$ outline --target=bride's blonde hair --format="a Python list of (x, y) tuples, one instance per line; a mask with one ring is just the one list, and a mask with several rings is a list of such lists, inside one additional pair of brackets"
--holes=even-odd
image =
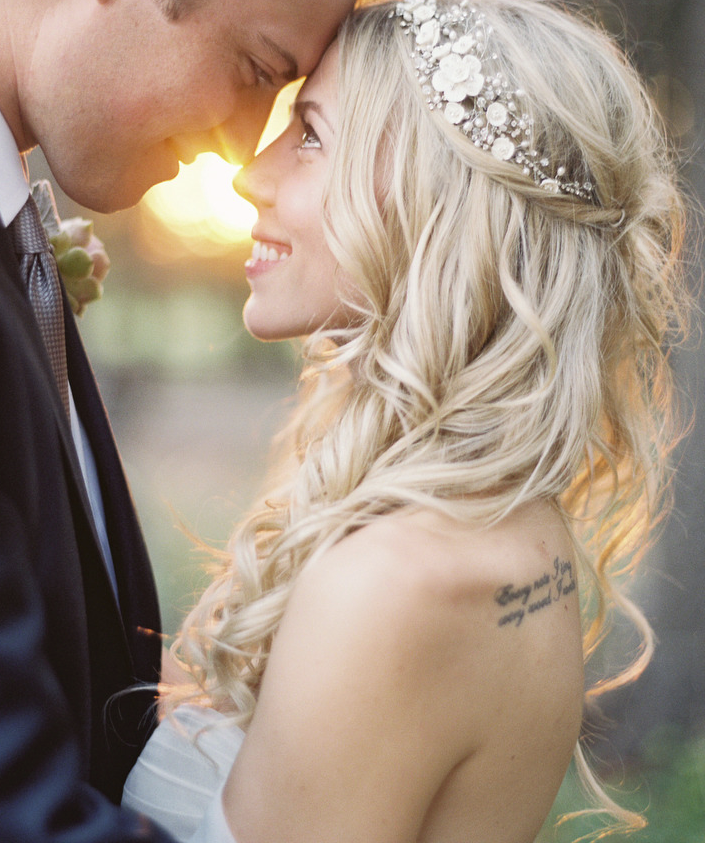
[[(349, 18), (339, 34), (338, 138), (324, 204), (327, 240), (347, 278), (352, 279), (358, 320), (333, 342), (323, 330), (307, 340), (299, 409), (288, 432), (290, 472), (239, 528), (220, 573), (185, 621), (175, 648), (203, 699), (234, 712), (241, 725), (250, 721), (271, 646), (298, 572), (343, 536), (381, 514), (406, 505), (429, 507), (481, 525), (499, 521), (521, 503), (539, 499), (555, 502), (573, 533), (584, 569), (583, 586), (595, 588), (585, 632), (586, 657), (596, 648), (616, 607), (633, 619), (644, 641), (639, 658), (622, 673), (603, 682), (599, 692), (633, 678), (651, 657), (652, 635), (644, 616), (619, 590), (619, 576), (637, 562), (664, 506), (669, 474), (666, 458), (675, 441), (667, 347), (684, 327), (677, 258), (682, 238), (682, 205), (660, 122), (636, 73), (608, 37), (586, 21), (539, 0), (473, 0), (486, 16), (501, 69), (512, 88), (524, 90), (541, 156), (566, 165), (574, 177), (594, 184), (593, 199), (546, 192), (514, 163), (494, 159), (427, 105), (412, 64), (409, 39), (389, 13), (394, 4), (365, 7)], [(608, 807), (627, 824), (636, 819), (613, 804)]]

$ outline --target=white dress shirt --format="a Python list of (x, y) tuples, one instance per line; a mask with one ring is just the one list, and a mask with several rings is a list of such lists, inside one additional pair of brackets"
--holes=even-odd
[[(108, 539), (102, 498), (94, 456), (85, 430), (77, 412), (69, 383), (70, 420), (72, 433), (105, 563), (116, 596), (117, 598), (117, 586), (113, 561)], [(9, 225), (26, 202), (29, 195), (29, 188), (23, 161), (13, 136), (2, 114), (0, 114), (0, 219), (5, 226)]]

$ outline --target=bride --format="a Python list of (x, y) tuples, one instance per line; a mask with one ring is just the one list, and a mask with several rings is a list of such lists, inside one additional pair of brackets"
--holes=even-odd
[[(299, 409), (289, 428), (281, 474), (237, 533), (219, 574), (184, 623), (175, 651), (187, 679), (170, 690), (165, 716), (127, 781), (123, 802), (151, 816), (183, 841), (390, 843), (531, 843), (545, 820), (574, 752), (588, 786), (615, 823), (632, 827), (644, 821), (608, 800), (586, 766), (578, 743), (584, 703), (583, 665), (617, 608), (637, 624), (643, 639), (641, 655), (625, 673), (601, 683), (607, 689), (635, 676), (651, 656), (649, 624), (620, 591), (616, 572), (637, 561), (663, 502), (666, 455), (673, 442), (666, 347), (680, 319), (676, 252), (680, 239), (680, 201), (657, 122), (639, 79), (607, 37), (580, 19), (539, 0), (476, 0), (473, 5), (414, 1), (366, 7), (353, 15), (297, 97), (289, 128), (237, 177), (236, 189), (258, 208), (245, 317), (249, 332), (263, 340), (307, 336)], [(579, 593), (591, 614), (581, 619)]]

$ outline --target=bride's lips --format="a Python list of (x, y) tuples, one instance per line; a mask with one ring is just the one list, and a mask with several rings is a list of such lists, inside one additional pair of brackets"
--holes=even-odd
[(291, 247), (281, 243), (255, 237), (251, 256), (245, 263), (246, 276), (252, 277), (269, 271), (278, 266), (289, 258), (291, 254)]

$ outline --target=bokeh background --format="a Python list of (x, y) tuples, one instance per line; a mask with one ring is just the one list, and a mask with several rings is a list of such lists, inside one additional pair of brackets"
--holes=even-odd
[[(60, 214), (92, 217), (113, 261), (103, 300), (90, 306), (80, 325), (122, 453), (155, 568), (166, 632), (171, 634), (207, 580), (203, 553), (195, 549), (191, 534), (222, 548), (234, 524), (252, 501), (265, 475), (269, 440), (285, 416), (296, 387), (298, 367), (295, 343), (255, 343), (242, 327), (241, 309), (248, 292), (242, 269), (250, 249), (249, 232), (255, 215), (230, 189), (235, 169), (214, 156), (202, 156), (173, 182), (153, 189), (136, 208), (109, 216), (89, 214), (56, 191)], [(705, 426), (702, 375), (705, 370), (705, 351), (699, 339), (700, 312), (694, 314), (694, 336), (674, 358), (687, 412), (694, 412), (693, 431), (679, 452), (675, 514), (633, 585), (660, 639), (656, 657), (639, 683), (604, 703), (604, 716), (591, 725), (593, 761), (626, 802), (646, 812), (650, 826), (629, 838), (639, 843), (705, 843), (705, 810)], [(696, 207), (705, 194), (705, 2), (701, 0), (596, 0), (581, 6), (598, 16), (624, 42), (651, 85), (680, 155), (683, 177)], [(567, 843), (600, 824), (583, 817), (555, 828), (551, 819), (538, 840)], [(703, 266), (697, 231), (699, 211), (693, 210), (693, 234), (689, 245), (690, 283), (699, 291)], [(556, 803), (554, 815), (586, 806), (571, 773)], [(40, 153), (34, 152), (29, 161), (33, 179), (49, 175)], [(289, 94), (277, 105), (269, 135), (285, 121)]]

